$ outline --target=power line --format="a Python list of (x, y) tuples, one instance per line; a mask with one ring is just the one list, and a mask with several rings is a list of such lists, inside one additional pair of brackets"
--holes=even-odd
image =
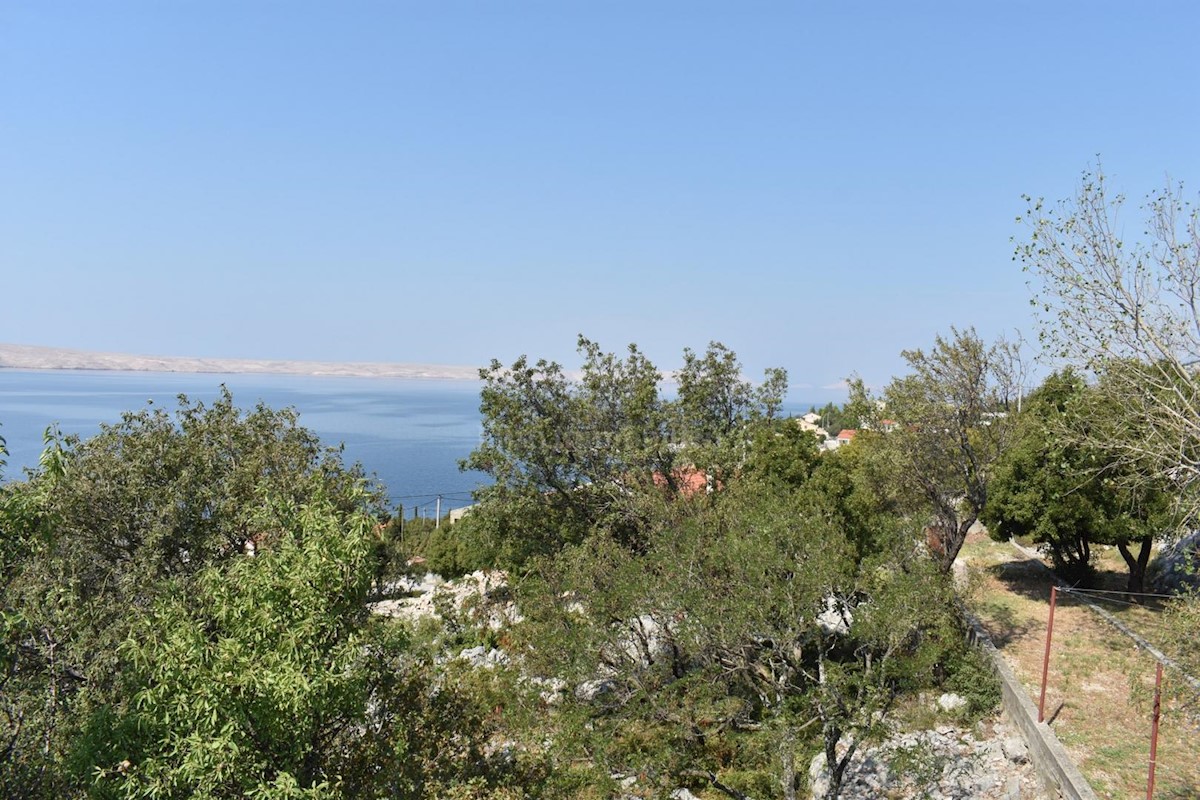
[(434, 492), (419, 494), (400, 496), (391, 496), (390, 499), (395, 500), (427, 498), (435, 498), (439, 496), (445, 498), (460, 499), (473, 499), (473, 493), (464, 491), (457, 492)]

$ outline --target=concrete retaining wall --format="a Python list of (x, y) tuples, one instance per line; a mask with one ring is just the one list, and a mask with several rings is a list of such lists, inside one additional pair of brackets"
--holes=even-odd
[(1029, 749), (1031, 761), (1048, 789), (1057, 792), (1067, 800), (1097, 800), (1097, 797), (1049, 726), (1037, 721), (1038, 712), (1020, 682), (978, 621), (967, 613), (967, 619), (972, 628), (974, 642), (987, 656), (1001, 684), (1003, 707), (1019, 729)]

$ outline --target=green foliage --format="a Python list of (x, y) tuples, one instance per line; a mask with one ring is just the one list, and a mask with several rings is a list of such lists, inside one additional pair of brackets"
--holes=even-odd
[(491, 520), (486, 512), (475, 508), (453, 524), (445, 517), (438, 526), (434, 520), (393, 517), (388, 523), (380, 528), (377, 540), (379, 583), (391, 581), (402, 576), (417, 575), (432, 572), (449, 579), (474, 571), (506, 566), (506, 558), (499, 546), (503, 543), (492, 538), (488, 525)]
[(165, 590), (187, 595), (195, 574), (239, 556), (249, 541), (267, 542), (276, 530), (261, 514), (262, 501), (270, 495), (283, 507), (297, 507), (316, 494), (343, 516), (375, 508), (358, 470), (344, 468), (337, 452), (323, 450), (315, 437), (297, 425), (294, 412), (258, 408), (246, 414), (235, 408), (227, 391), (210, 407), (181, 400), (176, 415), (150, 409), (128, 414), (87, 442), (51, 433), (39, 467), (26, 482), (4, 489), (9, 524), (4, 529), (6, 568), (3, 601), (5, 613), (21, 621), (6, 641), (10, 696), (19, 711), (12, 726), (13, 756), (0, 781), (30, 784), (49, 795), (64, 792), (62, 759), (78, 729), (94, 710), (116, 703), (120, 665), (117, 648), (128, 637), (141, 610), (149, 609)]
[(773, 418), (786, 390), (786, 375), (780, 370), (769, 370), (763, 385), (756, 389), (742, 379), (736, 355), (714, 342), (702, 356), (685, 350), (683, 368), (677, 373), (678, 397), (670, 401), (660, 391), (661, 374), (634, 345), (623, 359), (603, 351), (594, 343), (580, 336), (579, 349), (584, 361), (578, 381), (570, 378), (557, 363), (539, 361), (532, 365), (524, 356), (507, 369), (497, 361), (480, 373), (485, 385), (482, 393), (483, 441), (462, 466), (491, 474), (496, 483), (478, 493), (478, 528), (505, 564), (519, 564), (581, 542), (595, 530), (604, 530), (631, 549), (639, 549), (672, 502), (693, 492), (687, 481), (697, 472), (719, 485), (745, 463), (755, 424)]
[[(1184, 672), (1191, 676), (1200, 675), (1200, 649), (1195, 645), (1200, 639), (1200, 593), (1195, 589), (1191, 589), (1170, 602), (1165, 609), (1162, 642), (1164, 650), (1177, 661)], [(1193, 722), (1200, 717), (1200, 688), (1184, 680), (1167, 680), (1166, 684), (1169, 692), (1178, 699), (1185, 712)]]
[(768, 369), (762, 385), (756, 388), (742, 378), (740, 364), (735, 353), (719, 342), (711, 342), (703, 356), (685, 348), (683, 367), (674, 375), (679, 387), (674, 405), (674, 440), (682, 445), (689, 461), (723, 484), (745, 461), (749, 437), (748, 424), (760, 420), (773, 420), (779, 409), (787, 390), (787, 373), (780, 369)]
[[(950, 683), (982, 707), (990, 686), (964, 648), (948, 577), (915, 545), (904, 494), (893, 489), (904, 454), (881, 444), (891, 436), (865, 430), (853, 446), (822, 455), (813, 436), (775, 417), (786, 385), (778, 370), (758, 389), (742, 380), (735, 355), (715, 342), (702, 356), (686, 350), (674, 399), (661, 393), (659, 373), (634, 346), (620, 359), (581, 338), (584, 368), (577, 379), (548, 361), (483, 370), (484, 440), (466, 464), (497, 479), (467, 516), (453, 525), (386, 517), (370, 488), (283, 411), (237, 412), (227, 394), (210, 408), (183, 402), (175, 417), (147, 409), (85, 442), (54, 436), (38, 472), (0, 493), (4, 594), (0, 630), (0, 795), (36, 797), (283, 797), (511, 798), (615, 796), (625, 775), (637, 779), (636, 792), (703, 791), (768, 796), (803, 785), (795, 766), (823, 748), (840, 776), (848, 756), (832, 751), (838, 741), (863, 742), (878, 737), (898, 696)], [(496, 630), (437, 600), (440, 619), (407, 628), (367, 612), (379, 590), (406, 570), (457, 573), (512, 566), (523, 623)], [(455, 653), (474, 645), (505, 648), (513, 667), (475, 668)]]
[[(898, 692), (933, 685), (950, 654), (961, 647), (961, 631), (949, 604), (930, 603), (930, 597), (945, 596), (950, 588), (931, 560), (915, 558), (904, 536), (884, 537), (890, 544), (862, 558), (843, 529), (810, 509), (800, 495), (763, 492), (756, 483), (732, 485), (723, 500), (658, 531), (644, 551), (633, 553), (608, 537), (594, 537), (541, 561), (520, 592), (520, 606), (529, 619), (527, 657), (538, 674), (563, 676), (571, 686), (590, 688), (575, 695), (564, 713), (574, 720), (565, 740), (595, 761), (600, 772), (649, 775), (664, 789), (711, 773), (729, 785), (755, 786), (767, 774), (778, 787), (781, 752), (793, 746), (790, 731), (811, 720), (822, 724), (809, 732), (860, 739), (872, 737)], [(850, 625), (840, 632), (834, 627), (841, 612)]]
[[(899, 424), (891, 432), (873, 439), (872, 457), (878, 461), (877, 470), (891, 476), (898, 490), (893, 497), (904, 511), (925, 516), (940, 543), (934, 548), (944, 570), (949, 571), (971, 527), (986, 503), (989, 483), (996, 459), (1005, 448), (1019, 386), (1013, 384), (1015, 350), (1002, 342), (992, 346), (985, 345), (973, 330), (960, 331), (952, 328), (950, 337), (937, 336), (932, 351), (915, 350), (902, 352), (912, 372), (889, 383), (883, 395), (885, 413)], [(874, 431), (882, 431), (881, 411), (859, 379), (852, 382), (852, 405)]]
[(982, 515), (993, 537), (1004, 540), (1017, 536), (1030, 538), (1049, 547), (1057, 568), (1078, 577), (1088, 568), (1091, 544), (1096, 541), (1104, 520), (1106, 499), (1100, 482), (1089, 477), (1089, 454), (1060, 437), (1061, 419), (1069, 413), (1075, 413), (1085, 388), (1082, 382), (1070, 372), (1053, 374), (1027, 399), (1015, 431), (1013, 443), (999, 461), (987, 504)]
[[(1106, 544), (1120, 547), (1130, 567), (1130, 590), (1140, 591), (1152, 540), (1171, 527), (1169, 498), (1162, 488), (1147, 481), (1130, 482), (1121, 479), (1128, 466), (1111, 460), (1110, 452), (1087, 446), (1086, 440), (1072, 434), (1084, 428), (1106, 425), (1122, 411), (1105, 400), (1107, 395), (1100, 387), (1090, 387), (1070, 371), (1053, 374), (1029, 397), (1017, 422), (1012, 443), (999, 460), (982, 517), (994, 535), (1002, 540), (1017, 536), (1028, 537), (1048, 548), (1057, 569), (1076, 580), (1089, 575), (1092, 544)], [(1128, 548), (1135, 542), (1141, 549), (1135, 558)]]
[(339, 754), (335, 736), (350, 723), (363, 720), (370, 683), (369, 644), (364, 632), (369, 520), (359, 518), (346, 531), (330, 509), (310, 506), (296, 512), (269, 515), (274, 524), (294, 516), (259, 557), (238, 559), (225, 568), (205, 567), (190, 583), (189, 595), (166, 590), (121, 645), (121, 656), (128, 666), (121, 675), (122, 693), (131, 700), (124, 710), (101, 709), (89, 721), (76, 759), (100, 766), (99, 788), (126, 797), (184, 794), (194, 796), (288, 796), (280, 787), (292, 787), (305, 797), (327, 795), (346, 769), (328, 763), (328, 755)]
[(938, 754), (935, 748), (928, 741), (921, 739), (906, 747), (899, 748), (892, 753), (888, 763), (891, 770), (897, 775), (912, 782), (916, 786), (923, 789), (936, 784), (941, 777), (948, 761), (947, 756)]
[[(657, 394), (657, 375), (633, 348), (624, 362), (581, 340), (586, 361), (581, 381), (570, 381), (556, 364), (517, 362), (510, 371), (496, 364), (484, 372), (485, 443), (468, 463), (499, 478), (469, 517), (476, 545), (509, 566), (522, 566), (518, 600), (526, 621), (504, 637), (533, 675), (567, 682), (565, 697), (552, 713), (528, 717), (555, 745), (557, 762), (575, 764), (592, 787), (609, 786), (613, 776), (637, 776), (639, 791), (668, 791), (679, 786), (765, 795), (802, 782), (795, 772), (796, 754), (872, 739), (899, 695), (941, 685), (959, 664), (971, 671), (948, 579), (918, 548), (905, 516), (929, 501), (914, 488), (896, 492), (911, 453), (882, 444), (891, 436), (864, 429), (860, 444), (820, 455), (816, 440), (791, 421), (774, 421), (782, 374), (757, 391), (740, 379), (734, 355), (716, 343), (702, 357), (687, 350), (674, 401)], [(960, 387), (937, 385), (947, 359), (966, 372), (992, 354), (966, 333), (929, 356), (912, 356), (927, 391), (923, 408), (931, 420)], [(996, 451), (987, 434), (998, 393), (971, 383), (971, 455)], [(688, 497), (680, 479), (687, 467), (701, 468), (716, 491)], [(846, 412), (869, 418), (879, 410), (863, 398)], [(603, 419), (602, 435), (579, 421)], [(846, 755), (831, 753), (837, 770), (845, 769)], [(948, 505), (953, 487), (939, 487)]]
[(1121, 482), (1129, 486), (1148, 482), (1152, 492), (1166, 480), (1179, 511), (1176, 522), (1181, 531), (1193, 526), (1200, 509), (1200, 416), (1196, 412), (1200, 398), (1200, 306), (1195, 301), (1200, 275), (1200, 208), (1184, 199), (1182, 184), (1169, 184), (1148, 194), (1139, 207), (1140, 223), (1128, 224), (1120, 218), (1127, 198), (1111, 189), (1099, 164), (1083, 173), (1074, 196), (1053, 206), (1026, 196), (1027, 210), (1018, 220), (1028, 226), (1029, 238), (1018, 243), (1015, 254), (1032, 277), (1042, 345), (1051, 356), (1089, 374), (1107, 409), (1106, 416), (1071, 434), (1088, 449), (1101, 454), (1103, 463), (1122, 465)]
[(413, 646), (403, 630), (367, 614), (366, 599), (379, 557), (376, 498), (356, 468), (347, 469), (286, 411), (238, 411), (227, 392), (209, 408), (182, 400), (176, 416), (150, 410), (130, 414), (89, 441), (54, 438), (29, 481), (4, 487), (0, 519), (5, 561), (0, 628), (0, 794), (9, 797), (166, 797), (512, 796), (512, 787), (541, 770), (535, 760), (489, 760), (482, 749), (492, 729), (490, 706), (437, 668), (430, 654)]
[(947, 676), (944, 686), (945, 691), (957, 694), (967, 700), (967, 705), (964, 711), (966, 720), (973, 721), (994, 712), (1001, 702), (1001, 686), (987, 657), (980, 649), (973, 647), (965, 647), (956, 651), (950, 651), (944, 670)]
[(859, 558), (878, 550), (895, 525), (898, 517), (890, 492), (894, 483), (890, 477), (876, 473), (879, 461), (871, 456), (870, 443), (877, 434), (864, 430), (851, 445), (821, 455), (811, 475), (797, 496), (806, 513), (821, 518), (842, 531), (853, 545)]
[(129, 798), (167, 796), (240, 797), (353, 797), (385, 788), (395, 797), (441, 796), (450, 785), (488, 777), (489, 766), (482, 752), (483, 711), (446, 684), (434, 692), (430, 667), (405, 658), (406, 638), (402, 630), (369, 617), (364, 603), (369, 586), (370, 519), (361, 516), (347, 524), (325, 504), (270, 515), (289, 523), (259, 557), (238, 559), (225, 568), (208, 567), (196, 576), (189, 596), (166, 592), (121, 645), (124, 705), (99, 709), (87, 722), (72, 761), (82, 766), (96, 765), (93, 793)]
[(819, 441), (813, 433), (803, 430), (790, 419), (769, 421), (756, 426), (753, 432), (748, 454), (742, 467), (741, 474), (747, 479), (758, 480), (790, 488), (797, 488), (804, 485), (818, 465), (819, 457)]
[(552, 551), (568, 543), (579, 541), (593, 525), (602, 524), (631, 535), (639, 525), (641, 512), (630, 491), (653, 486), (653, 474), (671, 474), (675, 457), (666, 440), (666, 410), (658, 392), (659, 372), (633, 345), (624, 360), (602, 353), (595, 344), (581, 337), (578, 346), (585, 359), (580, 381), (571, 380), (558, 364), (542, 360), (531, 366), (523, 356), (508, 369), (496, 362), (480, 372), (485, 384), (480, 397), (484, 440), (462, 465), (491, 475), (496, 483), (478, 494), (482, 505), (496, 511), (491, 523), (497, 537), (522, 539), (519, 557)]

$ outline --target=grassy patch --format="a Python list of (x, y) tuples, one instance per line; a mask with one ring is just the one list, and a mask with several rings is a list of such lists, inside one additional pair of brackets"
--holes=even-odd
[[(1100, 797), (1121, 798), (1144, 796), (1147, 780), (1151, 716), (1149, 698), (1152, 693), (1155, 661), (1074, 597), (1060, 595), (1055, 619), (1045, 716)], [(995, 543), (982, 536), (972, 536), (960, 556), (968, 571), (966, 601), (990, 633), (1036, 705), (1039, 696), (1051, 579), (1037, 564), (1008, 545)], [(1200, 797), (1200, 739), (1181, 714), (1168, 707), (1161, 718), (1156, 798)], [(1153, 642), (1159, 621), (1157, 609), (1118, 602), (1115, 595), (1102, 606)], [(1097, 588), (1124, 588), (1124, 564), (1115, 550), (1097, 554)]]

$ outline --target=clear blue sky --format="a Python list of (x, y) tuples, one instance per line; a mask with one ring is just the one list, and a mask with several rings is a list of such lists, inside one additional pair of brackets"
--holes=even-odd
[(664, 370), (678, 365), (681, 348), (719, 340), (737, 350), (751, 375), (776, 364), (790, 370), (794, 397), (857, 371), (875, 385), (901, 370), (900, 349), (927, 346), (936, 332), (973, 324), (985, 338), (1018, 327), (1032, 333), (1025, 278), (1011, 259), (1021, 193), (1063, 198), (1098, 153), (1115, 185), (1138, 196), (1172, 177), (1200, 189), (1197, 35), (1200, 6), (1193, 2), (591, 2), (121, 1), (0, 0), (0, 341), (152, 354), (477, 364), (527, 353), (574, 363), (574, 336), (581, 331), (612, 350), (637, 341)]

